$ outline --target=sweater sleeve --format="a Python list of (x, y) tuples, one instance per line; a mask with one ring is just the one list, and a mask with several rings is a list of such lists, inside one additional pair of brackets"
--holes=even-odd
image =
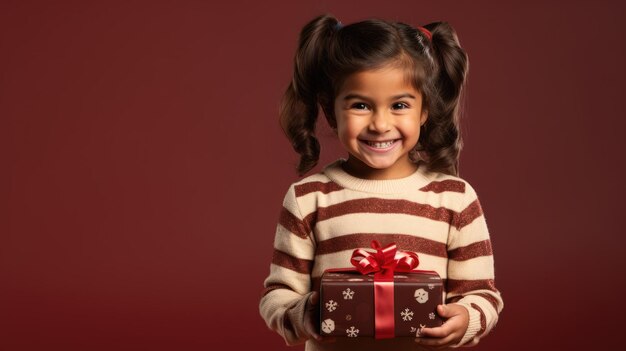
[(311, 293), (311, 272), (315, 249), (309, 226), (300, 211), (297, 201), (294, 184), (292, 185), (285, 196), (275, 235), (272, 260), (269, 275), (264, 282), (264, 292), (259, 304), (260, 313), (269, 328), (275, 331), (283, 337), (287, 345), (296, 345), (304, 342), (309, 338), (304, 329), (304, 312), (307, 301)]
[(446, 303), (458, 303), (469, 311), (469, 324), (465, 334), (457, 346), (471, 346), (477, 344), (481, 338), (487, 335), (497, 322), (499, 314), (503, 308), (503, 301), (500, 293), (495, 286), (494, 263), (492, 247), (489, 233), (484, 214), (475, 190), (467, 183), (465, 183), (465, 194), (460, 205), (461, 211), (454, 215), (448, 239), (448, 271)]

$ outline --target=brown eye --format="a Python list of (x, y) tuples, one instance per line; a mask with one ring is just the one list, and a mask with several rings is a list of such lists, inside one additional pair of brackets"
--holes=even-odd
[(367, 104), (363, 103), (355, 103), (350, 107), (352, 108), (360, 110), (364, 110), (369, 108), (368, 107)]
[(399, 103), (395, 103), (392, 105), (392, 109), (396, 110), (409, 108), (409, 105), (403, 102), (397, 102)]

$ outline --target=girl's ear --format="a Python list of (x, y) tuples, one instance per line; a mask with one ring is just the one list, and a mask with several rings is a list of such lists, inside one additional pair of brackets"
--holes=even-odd
[(421, 113), (420, 121), (420, 125), (423, 126), (426, 122), (428, 118), (428, 110), (424, 109), (423, 109)]

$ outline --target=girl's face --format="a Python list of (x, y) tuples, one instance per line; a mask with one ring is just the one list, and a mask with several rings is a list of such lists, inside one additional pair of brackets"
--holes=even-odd
[(417, 143), (420, 133), (420, 128), (427, 118), (427, 111), (422, 111), (422, 96), (412, 85), (406, 82), (404, 69), (392, 66), (385, 66), (379, 69), (363, 71), (348, 76), (336, 97), (334, 107), (336, 122), (336, 130), (339, 140), (350, 154), (345, 165), (345, 170), (354, 176), (367, 179), (395, 179), (411, 175), (418, 167), (409, 159), (409, 153)]

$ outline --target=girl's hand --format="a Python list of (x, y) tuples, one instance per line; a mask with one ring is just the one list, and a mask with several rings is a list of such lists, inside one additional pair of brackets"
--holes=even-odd
[(304, 314), (304, 324), (305, 332), (312, 338), (318, 341), (321, 341), (321, 336), (317, 331), (316, 325), (317, 323), (317, 312), (319, 300), (319, 295), (317, 292), (313, 292), (309, 297), (307, 302), (306, 302)]
[(310, 337), (314, 339), (318, 342), (330, 342), (334, 341), (334, 338), (323, 337), (319, 334), (318, 330), (319, 324), (318, 325), (319, 303), (319, 292), (313, 292), (306, 303), (304, 314), (304, 325), (305, 331)]
[(457, 304), (449, 304), (447, 305), (438, 305), (437, 311), (440, 316), (447, 319), (443, 326), (432, 328), (423, 328), (421, 332), (421, 336), (415, 339), (419, 345), (431, 350), (441, 350), (455, 345), (461, 341), (467, 329), (469, 322), (469, 313), (465, 307)]

